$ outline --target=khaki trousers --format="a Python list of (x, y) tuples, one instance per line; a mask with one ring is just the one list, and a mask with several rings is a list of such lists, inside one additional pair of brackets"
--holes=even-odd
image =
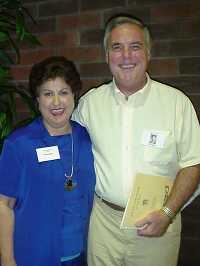
[(181, 221), (180, 214), (170, 226), (170, 232), (166, 232), (163, 237), (142, 237), (137, 235), (137, 231), (134, 229), (125, 230), (120, 228), (123, 212), (113, 210), (104, 203), (99, 198), (95, 197), (94, 205), (90, 222), (88, 244), (88, 266), (176, 266), (180, 243)]

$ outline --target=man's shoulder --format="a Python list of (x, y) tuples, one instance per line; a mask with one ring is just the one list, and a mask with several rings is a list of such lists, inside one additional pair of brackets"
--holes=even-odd
[(107, 83), (104, 83), (102, 84), (97, 87), (92, 88), (83, 95), (80, 100), (87, 100), (91, 98), (92, 99), (98, 97), (98, 98), (102, 96), (102, 97), (108, 93), (109, 93), (110, 90), (112, 86), (113, 82), (111, 81)]
[(151, 86), (155, 92), (158, 92), (162, 94), (160, 95), (172, 97), (176, 97), (184, 99), (188, 99), (188, 97), (184, 94), (185, 93), (181, 91), (181, 89), (174, 87), (166, 83), (163, 83), (159, 81), (155, 80), (151, 80), (152, 82), (152, 86)]

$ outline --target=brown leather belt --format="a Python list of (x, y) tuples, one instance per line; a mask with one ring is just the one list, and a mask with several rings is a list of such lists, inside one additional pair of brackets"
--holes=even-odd
[(96, 194), (97, 197), (105, 204), (111, 208), (117, 211), (124, 211), (125, 209), (125, 208), (110, 202), (106, 200), (105, 200), (98, 195)]

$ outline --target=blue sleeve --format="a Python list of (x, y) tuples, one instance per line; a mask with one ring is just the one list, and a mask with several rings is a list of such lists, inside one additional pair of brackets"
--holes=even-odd
[(88, 197), (89, 215), (90, 215), (93, 204), (94, 194), (95, 186), (96, 182), (96, 178), (94, 166), (94, 161), (91, 142), (89, 139), (88, 144), (88, 156), (86, 164), (88, 168)]
[(86, 253), (87, 247), (87, 240), (89, 225), (90, 216), (93, 204), (94, 195), (96, 180), (96, 178), (94, 166), (94, 160), (93, 155), (91, 142), (89, 137), (88, 134), (84, 142), (84, 146), (82, 146), (82, 157), (81, 155), (82, 160), (81, 160), (84, 167), (87, 178), (85, 183), (87, 194), (87, 208), (84, 210), (88, 210), (87, 211), (86, 217), (87, 216), (85, 227), (84, 238), (84, 250)]
[(10, 142), (9, 140), (5, 140), (4, 143), (2, 152), (0, 156), (0, 194), (2, 194), (11, 197), (17, 198), (20, 179), (20, 171), (21, 167), (20, 166), (20, 160), (17, 153), (14, 143)]

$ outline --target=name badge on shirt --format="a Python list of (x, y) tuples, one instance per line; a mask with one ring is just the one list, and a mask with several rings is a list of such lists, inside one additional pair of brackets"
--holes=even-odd
[(143, 133), (142, 138), (142, 144), (146, 146), (154, 146), (158, 148), (163, 148), (164, 146), (165, 141), (166, 137), (166, 134), (164, 132), (158, 131), (149, 131), (145, 130)]
[(36, 151), (39, 163), (40, 162), (42, 162), (47, 161), (60, 159), (60, 155), (59, 153), (58, 146), (49, 146), (51, 147), (37, 148)]

